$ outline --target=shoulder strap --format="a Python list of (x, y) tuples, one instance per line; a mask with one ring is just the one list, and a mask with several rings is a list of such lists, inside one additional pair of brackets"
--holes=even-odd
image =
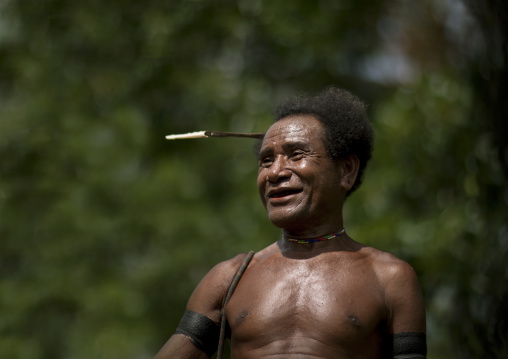
[(216, 359), (222, 359), (224, 344), (225, 340), (226, 326), (226, 307), (233, 294), (235, 290), (237, 285), (248, 266), (251, 260), (255, 253), (254, 251), (250, 251), (246, 256), (242, 264), (239, 268), (229, 288), (226, 296), (224, 302), (223, 307), (221, 311), (221, 321), (219, 341), (217, 355)]

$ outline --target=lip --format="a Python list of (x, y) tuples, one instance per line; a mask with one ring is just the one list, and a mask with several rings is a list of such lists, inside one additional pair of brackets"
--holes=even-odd
[(282, 187), (284, 188), (276, 188), (268, 191), (266, 196), (270, 202), (280, 202), (289, 199), (289, 198), (302, 192), (302, 189), (294, 188), (288, 188)]

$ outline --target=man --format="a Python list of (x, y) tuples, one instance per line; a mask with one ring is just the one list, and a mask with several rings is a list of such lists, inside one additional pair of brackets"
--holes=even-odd
[[(230, 328), (232, 358), (367, 358), (424, 358), (426, 354), (424, 305), (422, 294), (415, 273), (409, 265), (390, 254), (359, 243), (348, 236), (344, 229), (342, 210), (346, 197), (358, 187), (372, 148), (372, 130), (363, 104), (347, 91), (331, 88), (313, 97), (297, 97), (279, 107), (275, 122), (266, 132), (259, 149), (258, 187), (262, 202), (272, 223), (282, 229), (282, 238), (255, 254), (240, 280), (225, 310), (225, 316)], [(191, 296), (178, 329), (155, 358), (208, 358), (213, 353), (224, 300), (230, 284), (245, 255), (239, 255), (232, 259), (218, 264), (204, 277)]]

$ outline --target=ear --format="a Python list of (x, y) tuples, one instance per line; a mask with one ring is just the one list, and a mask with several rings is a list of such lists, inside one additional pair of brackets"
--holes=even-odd
[(360, 163), (359, 158), (353, 154), (346, 157), (340, 160), (341, 174), (341, 186), (348, 192), (353, 186), (356, 180), (358, 174)]

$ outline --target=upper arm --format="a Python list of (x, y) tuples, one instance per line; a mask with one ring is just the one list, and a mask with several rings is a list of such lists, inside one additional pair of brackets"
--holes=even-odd
[(426, 329), (425, 316), (425, 309), (423, 295), (416, 274), (411, 266), (405, 262), (398, 260), (389, 265), (383, 277), (385, 288), (385, 298), (389, 313), (388, 330), (391, 333), (410, 332), (416, 332), (425, 333)]
[[(223, 301), (230, 284), (236, 272), (242, 261), (243, 256), (239, 255), (234, 258), (220, 263), (211, 269), (199, 283), (191, 295), (185, 309), (199, 313), (209, 318), (219, 325), (220, 323), (220, 313)], [(183, 359), (190, 358), (203, 359), (208, 357), (205, 353), (194, 345), (189, 337), (183, 334), (173, 334), (155, 357), (157, 359), (171, 358), (174, 359)]]
[(191, 295), (187, 305), (186, 309), (200, 313), (206, 316), (218, 324), (220, 321), (220, 314), (225, 296), (234, 277), (246, 254), (240, 254), (231, 259), (218, 264), (210, 270), (200, 282)]

